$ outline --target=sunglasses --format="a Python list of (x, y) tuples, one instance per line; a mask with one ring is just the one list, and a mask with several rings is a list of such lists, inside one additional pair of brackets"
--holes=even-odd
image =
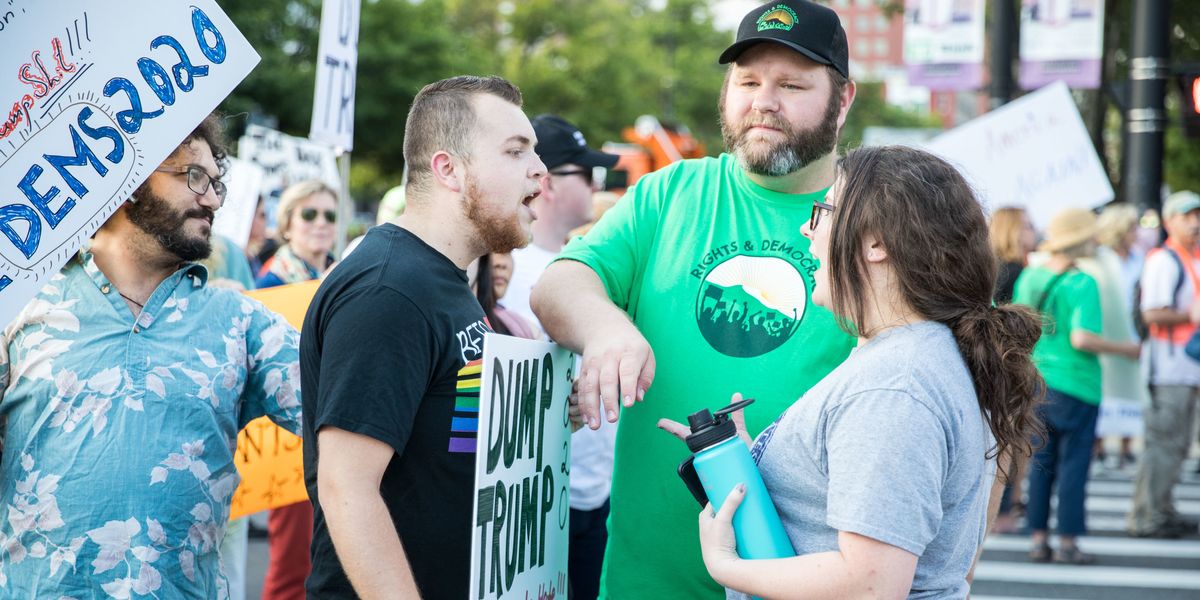
[(583, 178), (587, 182), (592, 185), (596, 185), (602, 189), (604, 188), (602, 182), (595, 181), (594, 176), (595, 175), (592, 169), (584, 169), (579, 169), (558, 171), (550, 171), (549, 176), (570, 176), (577, 175)]
[(810, 217), (809, 226), (809, 231), (815, 231), (820, 223), (821, 217), (825, 212), (832, 213), (835, 207), (832, 205), (822, 201), (814, 201), (812, 212)]
[(331, 209), (320, 211), (314, 208), (303, 208), (299, 211), (299, 215), (305, 222), (314, 222), (319, 214), (323, 214), (325, 221), (329, 223), (336, 223), (337, 217), (336, 211)]
[(218, 179), (212, 177), (201, 167), (197, 165), (190, 165), (182, 170), (158, 168), (154, 171), (169, 173), (181, 176), (186, 175), (188, 188), (193, 192), (199, 195), (204, 195), (211, 188), (222, 205), (226, 197), (227, 186)]

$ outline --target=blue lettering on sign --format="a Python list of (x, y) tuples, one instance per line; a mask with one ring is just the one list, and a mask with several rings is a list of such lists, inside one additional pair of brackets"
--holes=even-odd
[[(52, 230), (57, 227), (90, 191), (67, 167), (90, 167), (101, 177), (107, 176), (111, 170), (88, 144), (84, 137), (93, 141), (109, 140), (113, 147), (102, 157), (111, 165), (121, 164), (126, 155), (126, 142), (118, 129), (107, 125), (95, 127), (87, 123), (95, 114), (91, 106), (83, 106), (73, 124), (67, 126), (73, 152), (69, 155), (42, 154), (42, 159), (53, 169), (76, 197), (69, 197), (55, 210), (50, 205), (63, 191), (52, 183), (43, 194), (35, 186), (47, 169), (39, 164), (30, 165), (17, 187), (29, 204), (17, 203), (0, 206), (0, 233), (28, 259), (32, 259), (37, 253), (43, 231), (43, 220)], [(179, 60), (169, 71), (157, 61), (148, 57), (138, 58), (137, 65), (142, 78), (163, 106), (147, 113), (143, 108), (140, 92), (133, 82), (123, 77), (114, 77), (103, 86), (102, 93), (110, 98), (124, 92), (129, 107), (116, 113), (116, 124), (127, 134), (137, 134), (145, 121), (162, 115), (167, 107), (175, 104), (178, 92), (186, 93), (194, 89), (196, 78), (209, 75), (209, 65), (194, 65), (178, 39), (168, 35), (155, 37), (150, 46), (151, 51), (165, 45), (175, 51)], [(191, 17), (194, 34), (203, 55), (214, 64), (221, 64), (227, 59), (227, 49), (224, 38), (214, 22), (199, 8), (193, 6)], [(0, 292), (14, 281), (9, 277), (0, 275)], [(24, 227), (13, 226), (24, 222)]]

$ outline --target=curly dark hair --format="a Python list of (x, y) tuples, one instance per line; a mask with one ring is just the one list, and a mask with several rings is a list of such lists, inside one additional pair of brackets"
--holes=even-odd
[(225, 134), (224, 119), (219, 113), (214, 112), (203, 119), (185, 139), (180, 143), (180, 147), (184, 146), (193, 141), (200, 140), (208, 144), (221, 176), (226, 174), (228, 166), (228, 141)]

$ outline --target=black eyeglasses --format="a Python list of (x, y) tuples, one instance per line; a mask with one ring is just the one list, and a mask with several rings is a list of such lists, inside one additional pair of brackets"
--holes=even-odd
[(211, 176), (201, 167), (197, 165), (189, 165), (182, 170), (158, 168), (154, 171), (170, 173), (177, 175), (186, 175), (188, 188), (193, 192), (199, 195), (204, 195), (211, 187), (222, 205), (226, 197), (227, 187), (223, 182)]
[(548, 175), (555, 176), (570, 176), (577, 175), (584, 178), (585, 181), (592, 185), (598, 185), (594, 178), (594, 174), (592, 169), (582, 169), (558, 171), (550, 171)]
[(323, 214), (327, 223), (336, 223), (337, 218), (337, 214), (335, 210), (329, 209), (323, 211), (319, 211), (314, 208), (302, 208), (299, 213), (300, 217), (307, 222), (314, 222), (319, 214)]
[(815, 231), (820, 223), (821, 215), (825, 212), (833, 213), (835, 207), (832, 205), (822, 201), (814, 201), (812, 212), (810, 217), (809, 226), (809, 231)]

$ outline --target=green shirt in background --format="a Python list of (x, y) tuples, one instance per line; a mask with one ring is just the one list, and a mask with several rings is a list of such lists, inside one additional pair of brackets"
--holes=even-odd
[(1070, 336), (1073, 331), (1081, 330), (1100, 335), (1102, 331), (1102, 317), (1099, 288), (1092, 277), (1074, 268), (1061, 275), (1041, 266), (1024, 268), (1016, 283), (1013, 302), (1040, 309), (1044, 320), (1043, 333), (1034, 349), (1033, 359), (1049, 388), (1068, 394), (1092, 405), (1100, 404), (1102, 396), (1101, 368), (1097, 355), (1075, 349), (1070, 343)]
[(724, 407), (735, 391), (757, 400), (745, 411), (749, 434), (755, 436), (847, 356), (855, 341), (837, 326), (831, 313), (810, 303), (816, 261), (799, 229), (809, 218), (814, 200), (823, 198), (826, 191), (798, 196), (773, 192), (751, 182), (730, 154), (715, 158), (686, 160), (642, 178), (585, 237), (572, 240), (559, 257), (583, 262), (597, 273), (614, 303), (628, 313), (654, 350), (658, 372), (642, 403), (622, 412), (618, 427), (609, 529), (601, 597), (618, 599), (655, 598), (724, 598), (724, 590), (708, 576), (699, 551), (696, 504), (677, 475), (677, 466), (690, 454), (683, 443), (654, 426), (663, 416), (683, 423), (692, 412)]

